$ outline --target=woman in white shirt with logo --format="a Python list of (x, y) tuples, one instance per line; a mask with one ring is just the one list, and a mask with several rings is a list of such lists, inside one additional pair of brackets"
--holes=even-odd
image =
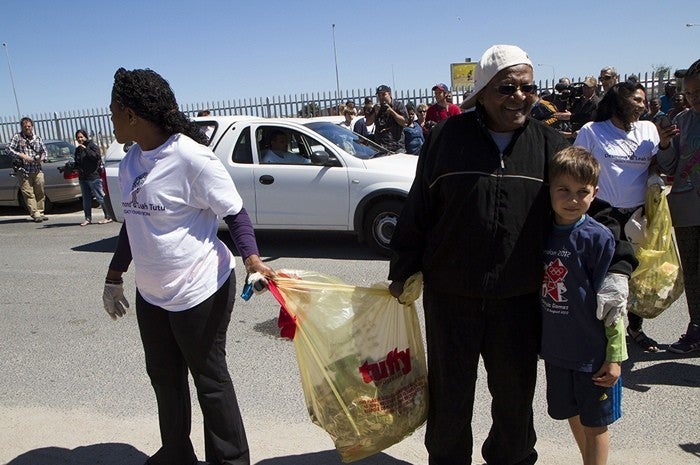
[[(658, 176), (649, 176), (649, 168), (658, 150), (660, 140), (658, 130), (653, 122), (639, 120), (645, 109), (645, 93), (643, 85), (625, 82), (616, 84), (608, 90), (598, 105), (594, 121), (583, 125), (573, 145), (583, 146), (591, 152), (601, 165), (598, 198), (610, 204), (613, 208), (613, 214), (621, 226), (621, 239), (625, 240), (624, 227), (634, 211), (644, 205), (647, 184), (651, 182), (661, 182)], [(642, 330), (642, 318), (630, 312), (629, 317), (628, 335), (645, 351), (654, 352), (659, 351), (657, 342), (647, 336)], [(617, 284), (627, 287), (627, 279), (619, 278)]]
[(192, 465), (198, 462), (190, 438), (191, 410), (188, 380), (188, 369), (194, 379), (204, 420), (206, 461), (213, 465), (250, 464), (248, 445), (234, 389), (226, 363), (226, 332), (230, 321), (235, 294), (234, 256), (217, 235), (219, 217), (225, 220), (247, 271), (272, 276), (273, 272), (259, 257), (252, 225), (233, 182), (222, 163), (206, 145), (206, 136), (180, 110), (168, 82), (152, 70), (127, 70), (120, 68), (115, 75), (110, 107), (116, 139), (120, 142), (135, 141), (120, 165), (119, 176), (125, 216), (115, 253), (108, 270), (103, 297), (105, 308), (113, 319), (125, 315), (128, 304), (123, 294), (122, 276), (133, 259), (136, 285), (136, 313), (146, 360), (146, 368), (156, 395), (162, 446), (146, 463), (150, 465)]

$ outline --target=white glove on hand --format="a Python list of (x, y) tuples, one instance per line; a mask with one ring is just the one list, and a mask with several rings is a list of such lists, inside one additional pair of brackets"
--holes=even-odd
[(662, 190), (665, 186), (663, 179), (657, 174), (653, 174), (648, 177), (647, 182), (647, 187), (650, 187), (654, 185), (658, 185)]
[(605, 326), (612, 326), (616, 325), (620, 318), (627, 314), (627, 300), (629, 293), (628, 278), (626, 275), (615, 273), (607, 273), (603, 281), (603, 283), (597, 295), (597, 308), (596, 315), (599, 320), (604, 321)]
[(423, 276), (422, 272), (417, 272), (408, 278), (404, 284), (403, 290), (401, 294), (398, 298), (399, 303), (406, 306), (409, 306), (419, 298), (422, 292), (423, 282)]
[(247, 276), (247, 283), (251, 285), (255, 295), (260, 295), (268, 290), (267, 279), (261, 272), (255, 272)]
[(129, 308), (129, 304), (124, 295), (123, 288), (123, 284), (112, 284), (106, 283), (104, 287), (103, 296), (103, 301), (105, 310), (110, 316), (114, 320), (125, 315), (126, 313), (126, 309)]

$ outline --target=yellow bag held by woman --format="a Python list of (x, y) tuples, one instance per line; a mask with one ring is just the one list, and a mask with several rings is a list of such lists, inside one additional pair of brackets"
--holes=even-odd
[(665, 193), (655, 184), (647, 189), (645, 205), (646, 215), (646, 230), (642, 241), (636, 252), (639, 265), (632, 275), (629, 283), (630, 293), (628, 301), (628, 310), (644, 318), (654, 318), (660, 314), (681, 296), (684, 290), (683, 279), (679, 260), (672, 234), (673, 229), (669, 210)]
[[(412, 302), (403, 305), (390, 295), (387, 284), (381, 283), (369, 288), (346, 285), (337, 279), (308, 271), (279, 270), (268, 288), (282, 306), (279, 323), (283, 334), (293, 339), (306, 403), (311, 419), (331, 436), (343, 462), (351, 462), (372, 455), (400, 441), (424, 423), (427, 415), (427, 372), (424, 348), (415, 307)], [(416, 298), (421, 292), (422, 278), (407, 281), (406, 287), (417, 288)]]

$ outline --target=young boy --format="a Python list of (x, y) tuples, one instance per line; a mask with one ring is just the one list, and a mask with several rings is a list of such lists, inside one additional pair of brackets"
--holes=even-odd
[(607, 427), (621, 416), (621, 362), (627, 358), (624, 334), (624, 322), (621, 317), (613, 327), (607, 327), (596, 316), (596, 296), (611, 261), (615, 245), (612, 233), (604, 226), (589, 217), (586, 213), (598, 190), (597, 184), (601, 166), (585, 148), (573, 146), (562, 150), (553, 157), (549, 169), (551, 203), (554, 211), (554, 223), (544, 250), (545, 276), (541, 294), (543, 325), (541, 357), (545, 360), (547, 384), (548, 414), (555, 419), (567, 419), (582, 455), (584, 465), (604, 465), (607, 461), (609, 442)]

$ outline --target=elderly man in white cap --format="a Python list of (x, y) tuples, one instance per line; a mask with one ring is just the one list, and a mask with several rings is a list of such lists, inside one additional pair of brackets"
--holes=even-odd
[(521, 48), (511, 45), (494, 45), (484, 53), (475, 70), (475, 88), (462, 105), (468, 111), (442, 121), (432, 130), (420, 157), (415, 179), (390, 243), (393, 251), (389, 274), (391, 294), (400, 299), (405, 281), (416, 272), (424, 273), (424, 303), (429, 373), (429, 410), (425, 441), (431, 465), (471, 465), (473, 443), (471, 425), (479, 356), (483, 358), (492, 400), (492, 426), (481, 452), (488, 465), (528, 465), (537, 462), (532, 406), (541, 329), (539, 294), (543, 276), (543, 242), (551, 223), (546, 169), (549, 158), (569, 144), (556, 130), (528, 117), (536, 93), (531, 60)]

